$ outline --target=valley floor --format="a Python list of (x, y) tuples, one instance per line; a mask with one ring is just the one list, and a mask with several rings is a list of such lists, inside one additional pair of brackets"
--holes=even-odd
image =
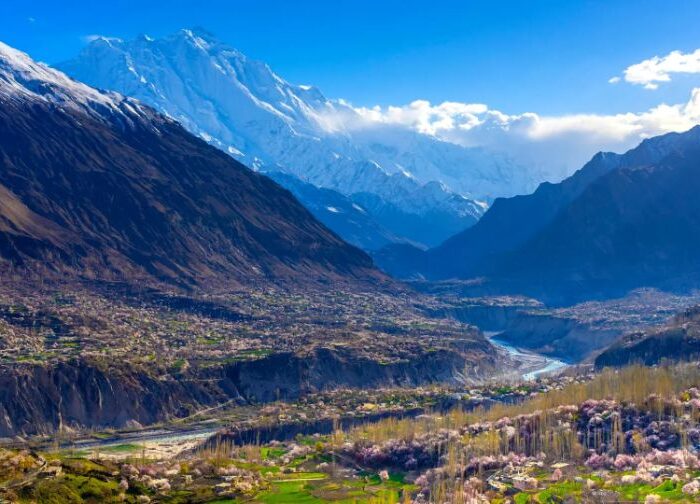
[[(684, 306), (694, 298), (660, 296), (654, 314), (643, 314), (655, 294), (641, 293), (622, 300), (549, 311), (532, 299), (471, 298), (410, 292), (286, 291), (274, 288), (204, 295), (111, 284), (0, 285), (0, 501), (31, 503), (236, 503), (433, 503), (438, 504), (600, 502), (694, 502), (700, 500), (700, 368), (697, 363), (598, 371), (557, 358), (555, 346), (542, 355), (536, 339), (514, 344), (515, 327), (537, 337), (556, 333), (561, 341), (601, 343), (591, 335), (641, 322), (660, 323), (676, 306)], [(470, 321), (495, 330), (481, 333)], [(554, 333), (539, 333), (556, 321)]]
[[(347, 390), (295, 404), (276, 402), (258, 410), (256, 429), (242, 437), (243, 428), (234, 426), (204, 439), (197, 434), (139, 440), (126, 438), (116, 443), (0, 450), (0, 496), (10, 502), (243, 503), (444, 503), (675, 502), (697, 502), (700, 497), (700, 391), (700, 366), (694, 363), (658, 368), (636, 366), (616, 371), (555, 376), (526, 382), (478, 387), (461, 394), (485, 399), (480, 404), (460, 402), (443, 411), (439, 402), (458, 393), (445, 390), (386, 390), (382, 393)], [(423, 414), (370, 418), (365, 422), (343, 425), (338, 417), (327, 433), (292, 432), (273, 440), (264, 438), (276, 426), (309, 423), (299, 415), (327, 405), (346, 414), (420, 405), (425, 407)], [(95, 434), (96, 440), (108, 434)]]
[(92, 428), (137, 428), (175, 418), (185, 418), (211, 408), (269, 402), (279, 399), (294, 400), (310, 393), (344, 388), (414, 387), (434, 383), (477, 383), (510, 364), (510, 359), (496, 351), (477, 329), (449, 318), (428, 315), (429, 307), (439, 301), (409, 292), (317, 291), (288, 291), (274, 288), (210, 294), (171, 292), (145, 287), (137, 289), (117, 284), (40, 284), (1, 282), (0, 287), (0, 403), (4, 414), (0, 416), (0, 437), (46, 434), (59, 430), (79, 431)]

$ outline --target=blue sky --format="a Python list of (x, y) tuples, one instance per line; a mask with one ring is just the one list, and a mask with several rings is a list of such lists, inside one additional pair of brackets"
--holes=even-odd
[(59, 1), (4, 0), (0, 5), (0, 39), (50, 64), (72, 57), (81, 49), (86, 35), (98, 34), (128, 38), (144, 33), (160, 37), (183, 27), (202, 26), (255, 59), (267, 61), (275, 71), (291, 82), (315, 84), (329, 97), (346, 99), (359, 106), (404, 104), (420, 98), (436, 103), (446, 100), (487, 103), (491, 108), (516, 113), (535, 111), (540, 114), (611, 113), (645, 110), (662, 102), (673, 103), (687, 102), (689, 89), (700, 84), (700, 75), (678, 76), (654, 92), (624, 83), (610, 85), (607, 80), (631, 64), (675, 50), (690, 51), (700, 47), (700, 5), (694, 1), (617, 0), (599, 1), (414, 1), (410, 0), (240, 1)]

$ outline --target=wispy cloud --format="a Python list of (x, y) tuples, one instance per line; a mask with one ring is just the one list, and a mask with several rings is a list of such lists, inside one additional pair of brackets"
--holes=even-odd
[[(700, 48), (691, 53), (684, 53), (680, 51), (674, 51), (662, 57), (658, 56), (653, 57), (627, 67), (623, 72), (625, 81), (632, 84), (641, 85), (650, 90), (654, 90), (659, 87), (659, 83), (670, 82), (672, 74), (700, 74)], [(608, 82), (615, 83), (620, 81), (620, 77), (614, 77)]]

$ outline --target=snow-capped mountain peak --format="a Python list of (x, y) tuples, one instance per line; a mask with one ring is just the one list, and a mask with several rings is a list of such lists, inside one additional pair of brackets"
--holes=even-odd
[(189, 130), (255, 169), (288, 173), (316, 186), (335, 190), (347, 196), (372, 194), (403, 212), (420, 215), (445, 212), (457, 218), (458, 227), (468, 225), (460, 216), (470, 215), (469, 224), (483, 214), (483, 206), (473, 201), (526, 192), (538, 181), (529, 179), (528, 172), (505, 157), (448, 143), (417, 132), (388, 125), (356, 126), (364, 121), (357, 111), (342, 100), (329, 100), (314, 86), (291, 84), (275, 73), (267, 64), (250, 58), (201, 29), (184, 29), (164, 38), (139, 37), (130, 41), (107, 38), (94, 40), (73, 60), (60, 65), (68, 74), (102, 89), (112, 89), (141, 100), (180, 122)]
[(45, 100), (50, 100), (63, 105), (70, 105), (95, 103), (103, 106), (116, 108), (120, 98), (116, 93), (110, 94), (102, 93), (84, 84), (75, 81), (69, 78), (64, 74), (45, 65), (34, 61), (26, 54), (5, 44), (0, 41), (0, 92), (5, 96), (22, 96)]
[(5, 44), (0, 41), (0, 99), (17, 100), (34, 100), (52, 104), (57, 107), (77, 110), (95, 117), (111, 120), (118, 116), (128, 122), (137, 117), (151, 116), (152, 112), (143, 107), (138, 101), (115, 92), (104, 92), (72, 79), (63, 73), (33, 59), (26, 54)]

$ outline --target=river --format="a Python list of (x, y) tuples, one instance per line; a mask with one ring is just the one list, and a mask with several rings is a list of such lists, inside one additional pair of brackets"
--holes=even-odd
[[(122, 433), (121, 435), (106, 439), (85, 438), (64, 444), (75, 449), (84, 450), (106, 449), (129, 443), (137, 443), (156, 447), (160, 445), (171, 446), (186, 443), (195, 443), (203, 441), (219, 431), (222, 426), (202, 425), (202, 426), (184, 430), (156, 429), (130, 433)], [(518, 349), (510, 344), (498, 339), (499, 332), (483, 332), (491, 343), (509, 354), (515, 360), (521, 378), (528, 381), (533, 380), (545, 374), (557, 371), (569, 366), (566, 362), (548, 357), (531, 351)], [(45, 448), (50, 446), (47, 440)], [(361, 422), (368, 420), (363, 418)]]
[(522, 379), (530, 381), (535, 379), (542, 375), (562, 369), (569, 366), (566, 362), (529, 351), (519, 349), (497, 338), (500, 332), (484, 332), (485, 335), (493, 345), (500, 347), (522, 364), (523, 373), (521, 375)]

